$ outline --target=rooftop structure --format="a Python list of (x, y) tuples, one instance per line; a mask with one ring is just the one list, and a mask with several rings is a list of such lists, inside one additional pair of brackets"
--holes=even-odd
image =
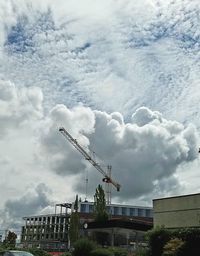
[[(131, 205), (115, 204), (109, 204), (111, 205), (107, 205), (107, 211), (110, 215), (111, 216), (117, 216), (136, 217), (145, 217), (152, 218), (153, 216), (153, 211), (152, 207), (135, 206)], [(92, 202), (79, 202), (79, 207), (78, 205), (79, 211), (79, 212), (84, 213), (93, 213), (94, 203)], [(72, 209), (73, 207), (74, 203), (73, 205), (72, 203)]]

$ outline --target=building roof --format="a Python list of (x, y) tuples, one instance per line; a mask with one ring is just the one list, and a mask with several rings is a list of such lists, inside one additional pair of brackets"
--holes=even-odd
[(111, 219), (104, 222), (98, 222), (94, 221), (90, 222), (87, 223), (87, 229), (96, 229), (119, 228), (135, 230), (141, 231), (145, 231), (150, 230), (153, 226), (153, 218), (150, 222), (150, 220), (145, 220), (145, 217), (143, 220), (135, 218), (129, 219), (130, 220), (126, 219), (117, 218), (115, 219)]
[(200, 193), (195, 193), (193, 194), (181, 195), (166, 197), (153, 199), (153, 201), (162, 200), (168, 199), (179, 198), (186, 197), (195, 196), (199, 196), (200, 194)]

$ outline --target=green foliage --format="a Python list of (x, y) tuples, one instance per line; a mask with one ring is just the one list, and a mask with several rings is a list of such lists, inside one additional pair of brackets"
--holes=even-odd
[(78, 212), (73, 212), (70, 217), (70, 221), (69, 234), (71, 244), (73, 245), (75, 241), (77, 241), (79, 237), (79, 216)]
[(3, 243), (4, 247), (12, 249), (15, 248), (15, 247), (17, 236), (14, 232), (8, 231), (7, 237), (6, 235), (4, 242), (3, 240)]
[(200, 229), (195, 228), (191, 228), (189, 229), (182, 229), (175, 233), (177, 237), (181, 238), (184, 242), (184, 243), (181, 247), (177, 252), (177, 256), (184, 256), (188, 255), (195, 256), (199, 256), (200, 254)]
[(76, 213), (78, 210), (78, 195), (76, 195), (75, 203), (74, 204), (74, 209)]
[(150, 254), (149, 249), (145, 248), (138, 248), (136, 252), (136, 256), (149, 256)]
[(108, 220), (108, 214), (106, 209), (106, 205), (105, 194), (103, 189), (101, 185), (99, 184), (97, 188), (96, 187), (96, 192), (94, 196), (94, 217), (95, 221), (102, 222), (106, 222), (104, 221)]
[(184, 244), (184, 243), (181, 239), (177, 238), (172, 238), (172, 239), (168, 241), (164, 247), (163, 254), (163, 256), (173, 256), (177, 255), (177, 254), (180, 249)]
[(107, 249), (103, 248), (98, 248), (94, 250), (93, 250), (90, 255), (93, 256), (114, 256), (114, 253), (111, 251)]
[(71, 256), (73, 255), (69, 252), (64, 252), (66, 253), (61, 254), (61, 256)]
[(0, 248), (0, 252), (4, 251), (5, 249), (1, 244)]
[(73, 245), (75, 241), (77, 241), (79, 237), (79, 224), (80, 222), (78, 210), (78, 195), (76, 195), (76, 199), (74, 205), (74, 210), (76, 211), (72, 212), (72, 213), (70, 217), (70, 221), (69, 234), (71, 244)]
[(108, 249), (113, 253), (114, 256), (127, 256), (128, 255), (128, 251), (125, 249), (117, 247), (112, 247)]
[(150, 231), (149, 231), (147, 235), (149, 248), (150, 250), (150, 256), (161, 256), (163, 252), (163, 249), (165, 245), (170, 239), (170, 232), (162, 227), (161, 228), (157, 228)]
[(200, 229), (198, 228), (178, 229), (180, 230), (170, 231), (163, 228), (157, 228), (147, 233), (149, 234), (148, 235), (148, 239), (150, 254), (148, 255), (153, 256), (189, 256), (199, 256), (200, 254)]
[(90, 256), (92, 251), (95, 249), (96, 249), (96, 244), (94, 242), (87, 239), (79, 239), (74, 245), (74, 250), (72, 254), (74, 256)]

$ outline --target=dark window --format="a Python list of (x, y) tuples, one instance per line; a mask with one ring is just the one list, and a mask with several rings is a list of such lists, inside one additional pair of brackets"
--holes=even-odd
[(150, 209), (146, 209), (146, 217), (150, 217)]
[(138, 209), (138, 216), (143, 216), (143, 209)]
[(81, 208), (80, 211), (82, 212), (86, 212), (86, 205), (85, 204), (81, 204)]
[(135, 216), (135, 208), (130, 208), (130, 216)]
[(93, 205), (89, 205), (89, 211), (90, 213), (93, 212), (94, 206)]
[(122, 208), (122, 215), (126, 215), (127, 213), (127, 208), (123, 207)]
[(119, 215), (119, 208), (118, 207), (114, 207), (114, 215)]

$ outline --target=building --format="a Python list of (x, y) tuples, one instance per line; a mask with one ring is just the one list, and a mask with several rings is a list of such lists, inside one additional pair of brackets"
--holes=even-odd
[[(55, 214), (42, 215), (25, 217), (23, 218), (25, 222), (24, 226), (22, 226), (21, 237), (21, 243), (23, 247), (30, 248), (35, 247), (51, 251), (65, 251), (68, 246), (68, 235), (69, 215), (67, 211), (67, 204), (60, 204), (55, 206)], [(57, 206), (60, 206), (60, 212), (56, 213)], [(61, 212), (63, 207), (66, 209), (65, 212)]]
[(91, 237), (93, 236), (95, 232), (104, 234), (103, 235), (103, 237), (106, 242), (107, 243), (102, 243), (111, 246), (124, 246), (128, 248), (131, 246), (132, 248), (135, 247), (134, 249), (140, 244), (144, 242), (145, 233), (153, 227), (153, 222), (152, 218), (140, 217), (134, 217), (132, 218), (113, 218), (106, 221), (102, 223), (93, 221), (91, 222), (85, 222), (84, 226), (85, 234), (86, 236)]
[[(57, 204), (55, 208), (55, 214), (35, 216), (24, 217), (25, 224), (22, 228), (21, 239), (21, 244), (25, 247), (38, 247), (46, 250), (53, 251), (64, 251), (68, 246), (68, 234), (70, 213), (74, 208), (74, 203), (66, 203), (62, 204)], [(108, 214), (109, 212), (111, 219), (128, 219), (133, 222), (133, 219), (139, 221), (145, 220), (151, 223), (153, 222), (152, 217), (153, 213), (152, 208), (148, 207), (142, 207), (136, 206), (115, 204), (107, 205)], [(79, 202), (78, 209), (79, 214), (80, 218), (81, 229), (80, 231), (81, 235), (85, 235), (84, 227), (84, 223), (89, 223), (93, 221), (93, 214), (94, 202)], [(59, 206), (59, 211), (56, 210)]]
[[(107, 212), (112, 216), (116, 216), (121, 217), (125, 216), (126, 217), (145, 217), (152, 218), (153, 216), (153, 211), (152, 207), (145, 207), (128, 205), (116, 204), (111, 204), (107, 206)], [(79, 207), (78, 205), (79, 211), (79, 212), (84, 213), (93, 213), (94, 202), (79, 202)], [(73, 208), (73, 203), (72, 206)]]
[(154, 223), (154, 227), (159, 226), (163, 226), (167, 228), (187, 228), (200, 227), (200, 193), (198, 194), (194, 194), (179, 196), (164, 198), (158, 199), (154, 199), (153, 201)]

